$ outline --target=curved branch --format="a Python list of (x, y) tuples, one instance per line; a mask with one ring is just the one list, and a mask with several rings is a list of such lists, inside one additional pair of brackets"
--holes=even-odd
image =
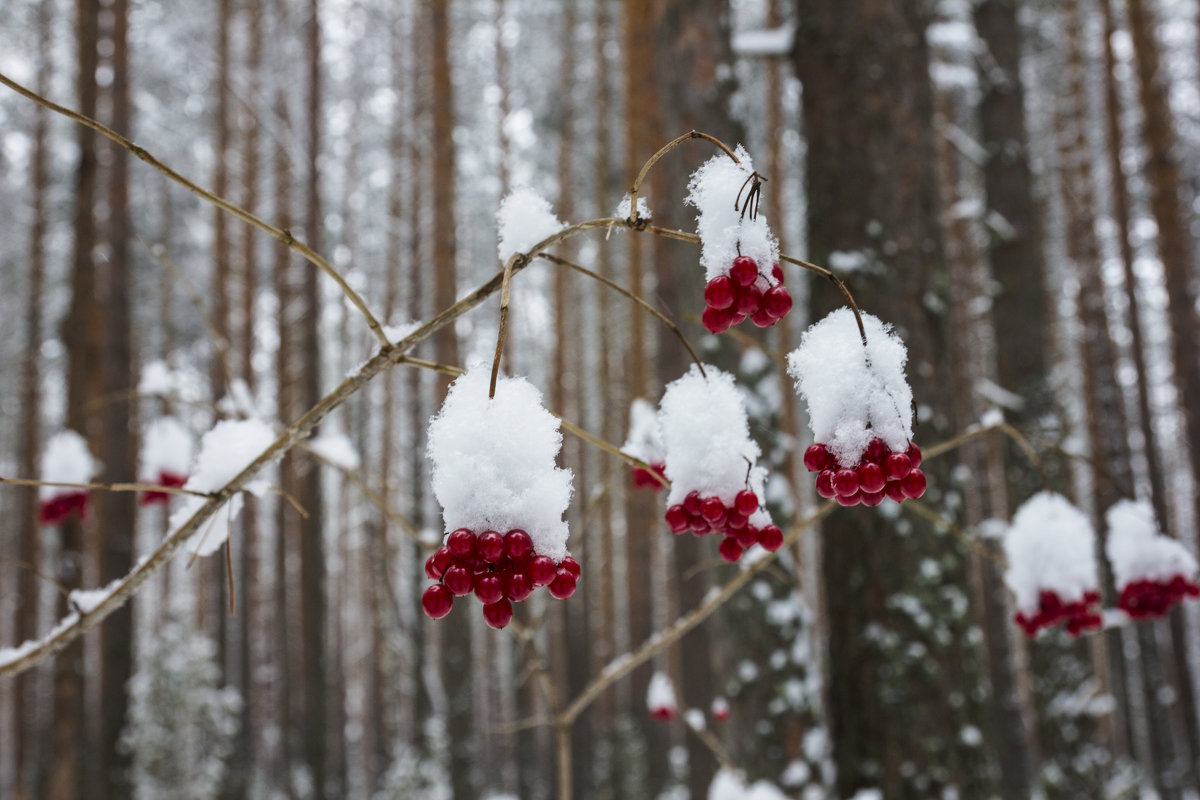
[(734, 153), (727, 145), (717, 138), (709, 134), (693, 130), (678, 137), (662, 147), (645, 162), (635, 179), (630, 191), (631, 205), (629, 221), (634, 222), (639, 221), (637, 206), (637, 199), (639, 190), (646, 176), (655, 163), (676, 147), (686, 141), (694, 139), (704, 139), (714, 144), (724, 151), (735, 163), (741, 163)]
[(70, 119), (102, 135), (134, 155), (171, 180), (224, 211), (267, 233), (296, 252), (330, 277), (358, 310), (381, 345), (388, 345), (388, 340), (380, 324), (361, 297), (329, 262), (301, 241), (296, 239), (288, 229), (282, 229), (269, 223), (237, 205), (200, 186), (169, 167), (143, 148), (112, 129), (93, 119), (56, 103), (0, 73), (0, 83), (41, 106)]
[(8, 477), (0, 476), (0, 484), (31, 487), (57, 487), (89, 491), (94, 490), (116, 492), (157, 492), (167, 494), (180, 494), (208, 498), (214, 498), (215, 494), (175, 487), (153, 484), (133, 482), (99, 483), (81, 483), (46, 481), (33, 479)]

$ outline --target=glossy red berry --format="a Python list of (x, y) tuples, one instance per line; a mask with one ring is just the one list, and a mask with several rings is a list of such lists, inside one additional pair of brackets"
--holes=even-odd
[(735, 296), (735, 286), (730, 277), (721, 275), (708, 282), (704, 292), (705, 299), (708, 306), (715, 309), (727, 309), (733, 304)]
[(563, 558), (559, 565), (559, 569), (565, 569), (573, 575), (577, 579), (581, 576), (581, 568), (578, 562), (572, 557), (568, 555)]
[(569, 598), (574, 593), (577, 583), (577, 578), (567, 570), (561, 568), (548, 586), (548, 590), (552, 597), (560, 600)]
[(734, 314), (728, 309), (717, 309), (710, 306), (706, 308), (702, 315), (702, 322), (704, 326), (710, 333), (719, 334), (728, 330), (734, 324)]
[(719, 546), (718, 550), (721, 558), (730, 563), (736, 562), (741, 558), (743, 551), (742, 547), (735, 538), (729, 537), (725, 537)]
[(483, 615), (486, 622), (489, 626), (495, 629), (502, 629), (507, 626), (512, 619), (513, 615), (513, 611), (511, 603), (508, 599), (501, 598), (495, 602), (485, 605), (483, 609)]
[(920, 467), (922, 461), (922, 453), (918, 446), (912, 443), (910, 443), (907, 453), (913, 469)]
[(926, 477), (922, 471), (918, 469), (912, 469), (902, 482), (902, 488), (906, 497), (912, 499), (918, 499), (925, 493), (927, 486), (927, 481)]
[(810, 472), (819, 472), (832, 466), (832, 458), (828, 450), (824, 444), (817, 443), (809, 446), (806, 450), (803, 456), (803, 462), (806, 469)]
[(686, 494), (683, 504), (685, 509), (691, 517), (699, 516), (701, 512), (702, 499), (698, 491), (693, 491)]
[(833, 498), (837, 494), (833, 485), (834, 472), (830, 469), (824, 469), (818, 474), (815, 486), (817, 494), (823, 498), (828, 499)]
[(548, 556), (538, 555), (533, 558), (529, 563), (528, 574), (534, 586), (545, 586), (554, 580), (557, 570), (557, 566)]
[(793, 306), (793, 300), (787, 289), (782, 286), (775, 286), (767, 291), (763, 297), (763, 305), (766, 311), (773, 317), (777, 319), (784, 317), (790, 312)]
[(739, 314), (751, 315), (758, 311), (761, 303), (763, 293), (761, 289), (753, 285), (748, 287), (744, 287), (739, 291), (735, 300), (734, 308)]
[(783, 533), (780, 527), (772, 524), (765, 527), (758, 532), (758, 542), (763, 548), (769, 552), (775, 552), (781, 547), (784, 539)]
[(772, 315), (767, 309), (761, 307), (750, 315), (751, 320), (754, 325), (759, 328), (766, 328), (770, 327), (776, 323), (778, 318)]
[(722, 518), (726, 513), (725, 506), (719, 498), (715, 497), (708, 497), (702, 501), (701, 508), (701, 512), (704, 517), (712, 523)]
[(441, 619), (450, 613), (453, 603), (453, 597), (451, 591), (441, 584), (435, 584), (430, 586), (424, 591), (421, 601), (422, 608), (425, 614), (433, 619)]
[(847, 468), (842, 468), (833, 474), (833, 487), (836, 493), (840, 497), (847, 496), (855, 494), (860, 489), (860, 483), (859, 476), (856, 470)]
[(737, 531), (747, 526), (748, 522), (748, 516), (738, 513), (736, 510), (726, 516), (725, 525), (726, 529), (730, 531)]
[(672, 532), (677, 534), (682, 533), (688, 529), (689, 525), (689, 516), (683, 505), (678, 504), (668, 507), (665, 516), (666, 523)]
[(759, 508), (759, 503), (757, 495), (749, 489), (745, 489), (738, 492), (735, 497), (734, 503), (734, 507), (737, 513), (747, 517), (754, 513)]
[(488, 574), (480, 577), (475, 581), (474, 591), (476, 596), (482, 603), (487, 604), (495, 602), (503, 597), (504, 593), (501, 579), (494, 574)]
[(862, 505), (869, 507), (875, 507), (882, 503), (886, 496), (882, 490), (877, 492), (862, 492), (860, 501)]
[(731, 532), (732, 536), (743, 549), (748, 549), (753, 546), (758, 542), (758, 532), (750, 526), (746, 526), (736, 531)]
[(446, 588), (455, 596), (465, 596), (471, 592), (474, 580), (471, 571), (458, 563), (447, 568), (442, 579)]
[(527, 599), (533, 591), (534, 587), (527, 574), (523, 572), (511, 572), (505, 574), (502, 579), (502, 584), (505, 597), (514, 602), (521, 602)]
[(432, 580), (439, 580), (453, 559), (452, 555), (447, 547), (442, 546), (429, 557), (426, 562), (425, 569), (427, 576)]
[(852, 494), (848, 495), (838, 495), (835, 499), (838, 504), (844, 507), (850, 507), (858, 505), (861, 501), (862, 494), (861, 491), (856, 491)]
[(486, 563), (496, 563), (505, 557), (506, 551), (505, 541), (502, 535), (495, 531), (487, 531), (479, 536), (476, 546), (477, 553)]
[(776, 262), (772, 264), (772, 277), (776, 283), (782, 283), (784, 280), (784, 274), (779, 263)]
[(874, 438), (868, 445), (862, 457), (863, 461), (882, 465), (884, 462), (889, 452), (887, 446), (882, 439)]
[(885, 473), (888, 480), (901, 480), (909, 473), (912, 468), (912, 464), (908, 456), (902, 453), (892, 453), (886, 459), (884, 465)]
[(525, 531), (518, 529), (514, 529), (505, 534), (505, 542), (508, 556), (513, 559), (519, 559), (531, 553), (533, 548), (532, 540)]
[(870, 493), (881, 492), (886, 484), (886, 477), (883, 469), (878, 463), (866, 462), (859, 466), (858, 473), (860, 486), (863, 492)]
[(907, 499), (902, 484), (902, 480), (891, 480), (886, 485), (884, 491), (884, 496), (896, 502), (902, 502)]
[(460, 558), (467, 558), (473, 555), (476, 544), (476, 540), (474, 535), (469, 529), (461, 528), (451, 532), (447, 538), (446, 545), (453, 556)]
[(742, 287), (750, 286), (755, 282), (759, 274), (757, 263), (751, 258), (747, 256), (738, 256), (733, 261), (730, 270), (730, 275), (734, 283)]

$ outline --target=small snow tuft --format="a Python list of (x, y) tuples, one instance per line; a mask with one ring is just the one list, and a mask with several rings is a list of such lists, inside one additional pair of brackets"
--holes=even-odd
[(499, 378), (494, 399), (488, 399), (489, 367), (479, 363), (454, 381), (438, 414), (430, 421), (427, 452), (433, 464), (433, 492), (442, 506), (446, 532), (465, 527), (477, 534), (487, 530), (505, 532), (511, 529), (524, 529), (533, 540), (535, 551), (557, 562), (567, 555), (568, 526), (563, 518), (572, 494), (572, 471), (555, 466), (562, 440), (559, 421), (542, 406), (542, 394), (524, 378)]
[(641, 398), (635, 398), (632, 402), (630, 410), (630, 424), (628, 437), (621, 449), (629, 455), (651, 464), (662, 463), (664, 458), (664, 448), (661, 428), (659, 424), (658, 412), (651, 403)]
[(498, 255), (502, 262), (507, 262), (513, 255), (526, 252), (535, 245), (564, 228), (565, 224), (554, 215), (551, 204), (530, 188), (520, 186), (502, 200), (497, 216), (499, 235)]
[(749, 256), (758, 263), (761, 271), (769, 271), (778, 260), (778, 241), (768, 226), (766, 217), (761, 211), (752, 219), (750, 213), (743, 213), (738, 207), (744, 209), (750, 187), (747, 183), (754, 171), (749, 154), (740, 144), (734, 152), (741, 163), (736, 163), (723, 152), (713, 156), (693, 173), (688, 184), (689, 193), (685, 201), (697, 209), (697, 232), (701, 239), (701, 265), (705, 267), (707, 281), (728, 273), (733, 261), (739, 255)]
[(353, 471), (358, 469), (361, 464), (359, 455), (347, 435), (339, 433), (337, 434), (327, 434), (315, 437), (307, 443), (308, 448), (319, 457), (337, 468), (348, 471)]
[(1144, 501), (1121, 500), (1107, 510), (1105, 517), (1109, 533), (1106, 548), (1108, 558), (1112, 565), (1115, 582), (1119, 590), (1128, 583), (1139, 580), (1168, 581), (1176, 575), (1181, 575), (1189, 580), (1194, 578), (1198, 569), (1196, 560), (1182, 543), (1160, 534), (1151, 505)]
[(1004, 549), (1008, 565), (1004, 580), (1016, 599), (1017, 610), (1027, 615), (1036, 614), (1039, 608), (1039, 597), (1042, 590), (1052, 590), (1065, 603), (1081, 601), (1085, 593), (1097, 590), (1097, 567), (1094, 546), (1094, 532), (1086, 516), (1062, 496), (1051, 492), (1042, 492), (1033, 496), (1018, 509), (1004, 538)]
[(677, 699), (672, 681), (664, 672), (658, 671), (652, 675), (648, 686), (646, 698), (647, 706), (653, 716), (665, 718), (673, 717), (677, 710)]
[[(623, 219), (628, 219), (631, 214), (631, 197), (627, 192), (617, 207), (614, 216)], [(640, 219), (648, 220), (652, 219), (652, 213), (644, 196), (639, 196), (637, 203), (638, 215)]]
[[(98, 470), (98, 465), (89, 452), (84, 438), (73, 430), (63, 430), (51, 437), (42, 456), (41, 479), (49, 482), (82, 484), (87, 483)], [(64, 487), (52, 486), (39, 486), (39, 497), (43, 500), (51, 499), (60, 495), (73, 493), (79, 490)]]
[(861, 314), (868, 341), (864, 348), (853, 312), (844, 306), (815, 323), (802, 336), (799, 347), (788, 356), (788, 371), (795, 381), (797, 390), (806, 400), (815, 441), (826, 445), (842, 465), (857, 464), (871, 440), (878, 437), (892, 450), (904, 452), (912, 438), (912, 393), (905, 376), (906, 347), (889, 325), (870, 314)]
[(178, 390), (180, 382), (179, 376), (162, 360), (153, 360), (144, 365), (138, 387), (138, 394), (143, 396), (170, 395)]
[(173, 416), (163, 416), (152, 421), (147, 426), (140, 454), (141, 460), (140, 479), (146, 483), (157, 483), (164, 472), (181, 477), (187, 476), (193, 460), (194, 441), (191, 433)]

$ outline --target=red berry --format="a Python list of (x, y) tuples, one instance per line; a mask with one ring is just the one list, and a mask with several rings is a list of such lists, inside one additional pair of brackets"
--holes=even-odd
[(533, 558), (529, 563), (528, 574), (534, 586), (538, 587), (547, 585), (554, 580), (557, 571), (557, 567), (553, 561), (548, 556), (538, 555)]
[(727, 309), (733, 304), (735, 295), (733, 281), (727, 276), (721, 275), (708, 282), (704, 292), (706, 302), (709, 307), (715, 309)]
[(496, 563), (504, 558), (506, 550), (505, 541), (502, 535), (495, 531), (487, 531), (480, 535), (476, 546), (479, 556), (487, 563)]
[(528, 598), (534, 587), (527, 574), (523, 572), (509, 572), (502, 577), (502, 584), (505, 597), (514, 602), (521, 602)]
[(861, 504), (868, 507), (874, 507), (880, 505), (885, 498), (885, 494), (881, 491), (876, 492), (861, 492)]
[(764, 293), (763, 304), (765, 309), (774, 319), (779, 319), (787, 315), (793, 307), (793, 300), (787, 289), (782, 286), (775, 286)]
[(922, 462), (922, 454), (920, 449), (915, 444), (910, 443), (907, 454), (911, 462), (912, 468), (918, 468)]
[(525, 531), (518, 529), (514, 529), (505, 534), (505, 540), (508, 556), (513, 559), (519, 559), (531, 553), (533, 548), (532, 540)]
[(734, 320), (736, 316), (728, 309), (716, 309), (708, 306), (702, 314), (702, 322), (704, 326), (710, 333), (717, 334), (723, 333), (735, 324)]
[(867, 462), (859, 466), (857, 470), (862, 491), (869, 493), (881, 492), (886, 484), (886, 478), (883, 467), (876, 463)]
[(888, 448), (882, 439), (876, 438), (869, 443), (862, 458), (863, 461), (882, 465), (888, 454)]
[(474, 554), (476, 543), (474, 534), (469, 530), (464, 528), (460, 528), (451, 533), (447, 538), (446, 544), (451, 554), (459, 558), (467, 558)]
[(476, 597), (485, 605), (495, 602), (503, 597), (504, 593), (501, 579), (496, 574), (488, 574), (482, 576), (476, 580), (474, 589)]
[(431, 555), (427, 560), (425, 567), (426, 575), (432, 580), (439, 580), (453, 559), (452, 555), (447, 547), (442, 546)]
[(772, 278), (778, 283), (782, 283), (784, 280), (784, 274), (779, 263), (776, 262), (772, 264)]
[(909, 473), (912, 468), (912, 464), (908, 456), (902, 453), (891, 453), (884, 462), (885, 473), (888, 480), (901, 480)]
[(701, 512), (705, 519), (711, 522), (714, 522), (726, 514), (725, 507), (721, 500), (717, 497), (713, 496), (703, 500), (701, 507)]
[(803, 458), (803, 462), (806, 469), (810, 472), (819, 472), (832, 466), (832, 459), (828, 450), (824, 444), (817, 443), (810, 446), (806, 449)]
[(577, 583), (577, 578), (567, 570), (560, 568), (554, 578), (549, 584), (548, 591), (554, 598), (562, 600), (569, 598), (574, 593)]
[(748, 549), (753, 546), (758, 542), (758, 534), (757, 530), (748, 526), (732, 533), (732, 537), (736, 540), (739, 546), (744, 549)]
[(738, 314), (752, 315), (759, 310), (763, 294), (762, 290), (752, 285), (747, 287), (743, 287), (738, 293), (736, 298), (734, 307)]
[(751, 314), (751, 320), (754, 325), (759, 328), (769, 328), (777, 322), (777, 317), (773, 316), (764, 308), (760, 308)]
[(682, 533), (689, 528), (689, 516), (683, 505), (677, 504), (667, 508), (665, 519), (669, 528), (672, 532), (677, 534)]
[(471, 592), (473, 584), (473, 575), (468, 569), (459, 564), (454, 564), (446, 569), (442, 579), (445, 586), (454, 596), (465, 596)]
[(857, 491), (850, 495), (838, 495), (835, 499), (838, 504), (845, 507), (850, 507), (858, 505), (861, 501), (862, 495), (861, 491)]
[(781, 547), (784, 539), (783, 533), (780, 527), (772, 524), (765, 527), (758, 532), (758, 542), (763, 548), (769, 552), (775, 552)]
[(902, 486), (905, 496), (911, 499), (916, 499), (921, 497), (925, 493), (927, 486), (927, 481), (926, 477), (922, 471), (918, 469), (914, 469), (902, 480)]
[(817, 476), (815, 487), (818, 495), (828, 500), (837, 494), (834, 488), (833, 482), (834, 472), (830, 469), (823, 469)]
[(581, 568), (578, 562), (572, 557), (569, 555), (563, 558), (559, 565), (559, 569), (565, 569), (573, 575), (577, 579), (581, 576)]
[(726, 561), (730, 563), (735, 563), (741, 558), (743, 551), (742, 547), (734, 537), (725, 537), (722, 541), (718, 548), (720, 556)]
[(748, 517), (739, 513), (736, 510), (726, 516), (725, 527), (728, 531), (736, 531), (740, 530), (748, 525)]
[(435, 584), (430, 586), (424, 591), (421, 601), (422, 608), (425, 614), (433, 619), (440, 619), (444, 617), (450, 612), (453, 602), (452, 592), (441, 584)]
[(854, 469), (844, 468), (833, 474), (833, 488), (838, 496), (847, 496), (855, 494), (860, 489), (860, 482), (858, 474)]
[(683, 504), (689, 516), (694, 517), (699, 516), (701, 512), (702, 499), (698, 491), (692, 491), (686, 495)]
[(884, 492), (885, 497), (899, 503), (907, 499), (903, 489), (902, 480), (890, 480), (885, 487)]
[(486, 622), (489, 626), (495, 629), (502, 629), (507, 626), (512, 619), (513, 613), (511, 602), (507, 599), (501, 598), (495, 602), (485, 605), (483, 609), (483, 615)]
[(759, 274), (757, 263), (751, 258), (747, 256), (738, 256), (733, 261), (730, 270), (730, 275), (734, 283), (742, 287), (750, 286), (755, 282)]
[(745, 489), (738, 492), (734, 501), (734, 507), (737, 513), (748, 517), (758, 509), (759, 503), (757, 496), (754, 492), (748, 489)]

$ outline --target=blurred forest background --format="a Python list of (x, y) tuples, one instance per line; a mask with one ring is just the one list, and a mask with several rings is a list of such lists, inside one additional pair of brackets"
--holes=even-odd
[[(285, 229), (328, 258), (387, 325), (428, 319), (497, 273), (495, 210), (513, 186), (531, 185), (568, 221), (611, 216), (642, 162), (674, 136), (695, 128), (747, 147), (768, 180), (762, 206), (788, 253), (831, 267), (846, 279), (863, 309), (895, 324), (907, 343), (923, 448), (970, 430), (995, 409), (1036, 446), (1049, 484), (1100, 520), (1118, 497), (1150, 499), (1163, 529), (1195, 549), (1200, 451), (1196, 262), (1200, 184), (1200, 9), (1190, 0), (213, 0), (4, 0), (0, 21), (0, 73), (127, 135), (177, 171)], [(570, 547), (584, 571), (574, 598), (523, 603), (513, 631), (491, 631), (468, 602), (437, 624), (420, 614), (424, 560), (443, 532), (424, 457), (424, 431), (449, 378), (399, 364), (328, 416), (319, 433), (349, 438), (353, 457), (321, 458), (301, 445), (265, 474), (307, 512), (272, 494), (249, 500), (227, 552), (188, 567), (183, 553), (101, 626), (36, 668), (0, 681), (0, 796), (7, 798), (543, 798), (559, 796), (553, 705), (577, 698), (605, 669), (738, 574), (707, 540), (668, 535), (659, 496), (631, 488), (628, 464), (569, 435), (560, 460), (576, 472)], [(703, 797), (723, 761), (805, 799), (859, 798), (1179, 798), (1200, 796), (1200, 630), (1194, 609), (1072, 640), (1059, 630), (1027, 642), (1013, 625), (994, 534), (1044, 478), (1021, 450), (993, 432), (929, 461), (931, 490), (920, 503), (836, 510), (691, 632), (590, 697), (569, 729), (570, 784), (577, 798)], [(153, 419), (170, 412), (198, 436), (221, 417), (256, 416), (285, 427), (374, 352), (372, 335), (335, 285), (285, 246), (216, 209), (87, 129), (0, 88), (0, 476), (37, 478), (45, 440), (67, 427), (84, 434), (107, 482), (139, 477), (139, 437)], [(529, 376), (563, 418), (619, 446), (634, 397), (654, 401), (689, 361), (667, 328), (600, 284), (539, 261), (515, 278), (505, 371)], [(798, 307), (781, 325), (711, 337), (699, 325), (704, 275), (694, 245), (622, 230), (575, 239), (557, 250), (645, 297), (677, 321), (705, 359), (737, 373), (772, 476), (767, 500), (785, 531), (818, 507), (799, 457), (811, 439), (781, 361), (807, 324), (841, 303), (834, 287), (787, 267)], [(41, 637), (69, 610), (61, 588), (103, 587), (163, 539), (167, 513), (126, 493), (95, 492), (90, 520), (39, 528), (36, 488), (0, 489), (0, 644)], [(692, 230), (686, 176), (714, 150), (691, 141), (659, 162), (644, 191), (658, 225)], [(464, 366), (491, 356), (499, 318), (495, 299), (417, 348), (417, 357)], [(671, 675), (682, 704), (707, 720), (651, 720), (645, 693), (654, 670)], [(730, 704), (725, 722), (708, 711), (717, 697)]]

